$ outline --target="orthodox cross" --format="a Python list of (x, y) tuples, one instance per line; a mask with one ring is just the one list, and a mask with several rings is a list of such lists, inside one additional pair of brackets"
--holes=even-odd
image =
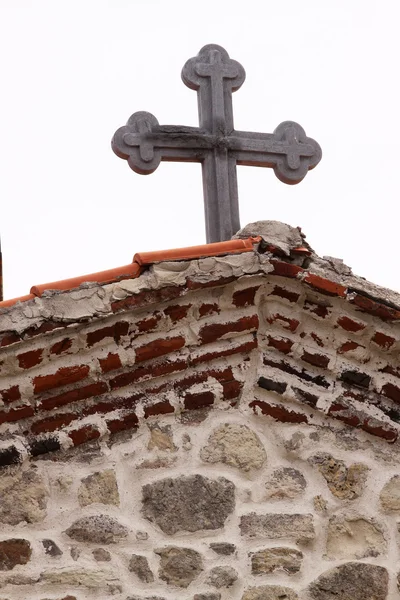
[(321, 149), (317, 142), (306, 136), (304, 129), (295, 122), (287, 121), (280, 124), (272, 134), (238, 131), (234, 130), (232, 100), (232, 93), (240, 88), (245, 79), (245, 72), (241, 64), (231, 59), (225, 49), (212, 43), (203, 47), (197, 56), (188, 60), (182, 70), (183, 83), (198, 93), (199, 127), (160, 125), (155, 116), (147, 112), (136, 112), (129, 119), (126, 125), (116, 131), (112, 140), (112, 150), (121, 158), (125, 159), (134, 171), (141, 174), (149, 174), (155, 171), (161, 161), (201, 162), (202, 167), (207, 243), (228, 240), (240, 229), (236, 165), (260, 166), (273, 168), (277, 177), (283, 182), (289, 184), (299, 183), (305, 176), (308, 170), (314, 168), (321, 159)]

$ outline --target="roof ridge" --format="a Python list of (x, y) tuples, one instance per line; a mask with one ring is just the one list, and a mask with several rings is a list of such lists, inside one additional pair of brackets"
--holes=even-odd
[(143, 267), (158, 262), (174, 260), (190, 260), (203, 257), (242, 253), (252, 251), (257, 243), (261, 241), (261, 236), (242, 239), (237, 239), (208, 244), (148, 252), (138, 253), (134, 255), (132, 263), (111, 269), (66, 279), (32, 286), (29, 294), (0, 302), (0, 309), (12, 306), (18, 302), (24, 302), (42, 296), (44, 292), (52, 290), (67, 291), (78, 287), (84, 283), (95, 283), (104, 284), (117, 282), (124, 279), (133, 279), (139, 277), (143, 270)]

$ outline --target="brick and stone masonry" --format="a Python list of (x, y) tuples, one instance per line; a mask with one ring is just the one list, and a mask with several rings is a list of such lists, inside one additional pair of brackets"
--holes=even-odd
[(113, 597), (122, 600), (390, 600), (398, 599), (400, 507), (399, 443), (400, 401), (400, 297), (353, 275), (339, 260), (318, 258), (309, 248), (298, 230), (259, 223), (258, 230), (249, 232), (264, 239), (249, 253), (152, 264), (138, 278), (107, 285), (89, 284), (61, 293), (53, 292), (0, 310), (0, 600), (84, 600)]

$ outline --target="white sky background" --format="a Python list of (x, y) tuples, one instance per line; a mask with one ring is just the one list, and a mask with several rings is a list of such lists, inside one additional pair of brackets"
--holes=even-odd
[(233, 98), (236, 129), (271, 132), (284, 120), (296, 120), (323, 148), (323, 161), (296, 187), (282, 184), (270, 169), (238, 167), (241, 223), (273, 219), (302, 227), (310, 244), (319, 254), (340, 257), (359, 274), (382, 285), (400, 290), (399, 266), (400, 80), (399, 2), (395, 0), (200, 0), (0, 0), (0, 43), (2, 91), (0, 97), (0, 226), (4, 264), (5, 298), (26, 294), (32, 285), (129, 264), (135, 252), (205, 243), (201, 171), (200, 164), (164, 163), (150, 176), (136, 175), (110, 148), (111, 136), (136, 110), (152, 112), (162, 124), (198, 125), (196, 93), (186, 87), (179, 78), (183, 64), (207, 43), (218, 43), (246, 68), (247, 80)]

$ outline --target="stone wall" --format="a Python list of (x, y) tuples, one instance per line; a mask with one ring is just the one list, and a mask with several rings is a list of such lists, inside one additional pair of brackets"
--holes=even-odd
[[(356, 429), (299, 423), (278, 423), (270, 417), (220, 404), (211, 408), (203, 408), (176, 415), (155, 416), (135, 430), (122, 432), (112, 437), (3, 468), (0, 480), (0, 572), (0, 600), (78, 600), (113, 597), (123, 600), (296, 600), (386, 600), (397, 598), (398, 544), (398, 522), (400, 507), (399, 449)], [(275, 394), (264, 391), (265, 399)]]

